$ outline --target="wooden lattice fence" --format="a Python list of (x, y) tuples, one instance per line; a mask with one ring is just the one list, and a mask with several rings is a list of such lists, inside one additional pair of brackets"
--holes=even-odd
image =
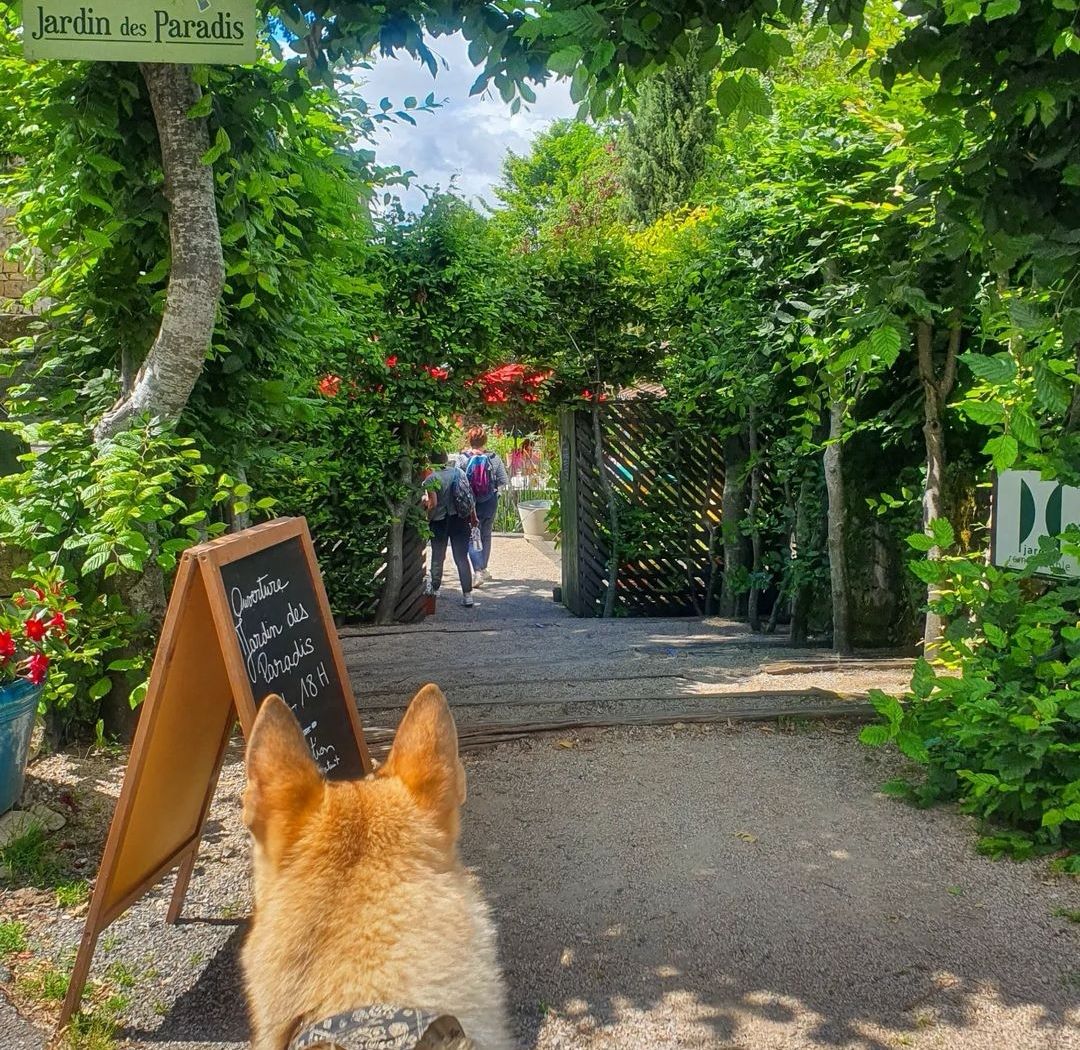
[[(403, 539), (403, 570), (401, 587), (393, 619), (395, 623), (408, 624), (418, 622), (426, 617), (426, 604), (424, 592), (424, 583), (426, 571), (426, 542), (417, 529), (411, 526), (406, 528)], [(375, 574), (375, 595), (362, 619), (370, 619), (374, 617), (387, 568), (384, 549), (383, 558)]]
[[(705, 426), (674, 418), (661, 399), (639, 399), (580, 409), (564, 409), (560, 418), (561, 467), (560, 494), (564, 604), (577, 616), (594, 616), (603, 614), (610, 576), (613, 529), (610, 503), (614, 501), (616, 526), (614, 536), (617, 559), (614, 614), (636, 616), (707, 615), (712, 612), (722, 581), (722, 539), (720, 527), (723, 481), (722, 444)], [(596, 447), (594, 411), (598, 414), (604, 472), (601, 476)]]

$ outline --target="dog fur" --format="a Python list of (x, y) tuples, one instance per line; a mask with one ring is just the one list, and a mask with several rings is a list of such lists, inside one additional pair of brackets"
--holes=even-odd
[(318, 772), (294, 715), (279, 696), (263, 701), (247, 749), (243, 818), (253, 837), (255, 911), (242, 954), (252, 1032), (252, 1050), (285, 1050), (298, 1025), (371, 1004), (410, 1006), (455, 1016), (477, 1050), (507, 1050), (511, 1047), (494, 925), (474, 879), (463, 867), (458, 856), (459, 810), (466, 794), (464, 770), (459, 759), (456, 729), (446, 699), (437, 686), (427, 685), (414, 697), (399, 728), (387, 761), (371, 776), (355, 782), (328, 782)]

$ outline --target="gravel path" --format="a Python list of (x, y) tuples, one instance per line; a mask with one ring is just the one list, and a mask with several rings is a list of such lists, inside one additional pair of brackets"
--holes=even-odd
[(425, 621), (428, 628), (437, 628), (450, 624), (497, 624), (508, 619), (562, 619), (570, 616), (564, 606), (554, 604), (552, 589), (561, 580), (561, 566), (520, 536), (494, 536), (489, 567), (493, 576), (474, 592), (475, 606), (468, 610), (461, 606), (457, 572), (449, 553), (444, 569), (443, 582), (435, 616)]
[[(1052, 878), (1043, 864), (995, 863), (975, 855), (969, 822), (948, 809), (919, 812), (877, 793), (878, 784), (897, 770), (895, 757), (861, 748), (851, 731), (746, 729), (618, 730), (510, 745), (466, 759), (471, 793), (465, 814), (464, 853), (481, 874), (499, 921), (501, 948), (522, 1045), (537, 1050), (639, 1050), (643, 1047), (790, 1050), (807, 1048), (1021, 1050), (1080, 1049), (1080, 933), (1055, 911), (1080, 905), (1076, 883)], [(93, 973), (107, 984), (117, 972), (134, 974), (124, 1015), (131, 1046), (172, 1050), (243, 1046), (246, 1028), (236, 957), (250, 900), (246, 841), (239, 822), (240, 752), (231, 749), (182, 926), (165, 927), (166, 886), (142, 901), (105, 933)], [(62, 955), (77, 942), (81, 919), (56, 907), (45, 892), (26, 888), (0, 894), (0, 913), (33, 922), (35, 951)], [(105, 760), (55, 756), (34, 767), (35, 785), (79, 778), (82, 790), (107, 805), (118, 781)], [(17, 957), (16, 976), (34, 963)]]

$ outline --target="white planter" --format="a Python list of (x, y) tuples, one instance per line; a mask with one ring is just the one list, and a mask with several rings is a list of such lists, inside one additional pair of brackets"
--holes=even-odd
[(529, 536), (548, 539), (553, 539), (553, 535), (547, 530), (546, 517), (552, 505), (552, 500), (528, 500), (519, 503), (517, 508), (525, 537)]

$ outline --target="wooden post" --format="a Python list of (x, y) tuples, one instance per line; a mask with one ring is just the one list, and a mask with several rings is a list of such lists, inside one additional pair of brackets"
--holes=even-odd
[(563, 406), (559, 411), (560, 453), (560, 471), (559, 478), (562, 579), (562, 600), (567, 609), (575, 616), (584, 615), (581, 603), (580, 559), (578, 483), (578, 453), (576, 435), (576, 411), (571, 407)]

